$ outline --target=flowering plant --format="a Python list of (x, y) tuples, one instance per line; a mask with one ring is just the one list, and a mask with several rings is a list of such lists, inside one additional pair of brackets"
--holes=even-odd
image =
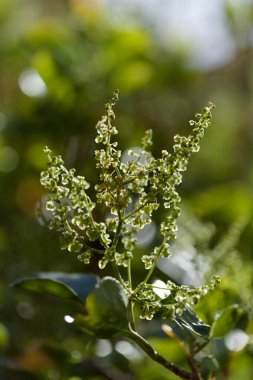
[[(106, 106), (106, 113), (96, 126), (97, 136), (95, 140), (99, 147), (95, 152), (96, 166), (99, 172), (99, 183), (95, 186), (96, 200), (92, 200), (89, 194), (89, 184), (83, 176), (77, 176), (74, 169), (67, 169), (61, 156), (54, 156), (46, 146), (45, 151), (48, 162), (47, 169), (41, 173), (41, 183), (49, 192), (46, 207), (52, 214), (49, 227), (60, 235), (61, 248), (74, 253), (82, 263), (89, 264), (95, 255), (99, 257), (98, 265), (101, 270), (108, 265), (112, 266), (114, 276), (101, 279), (91, 274), (39, 274), (17, 281), (15, 285), (21, 287), (75, 299), (83, 304), (85, 300), (87, 314), (79, 314), (75, 316), (75, 324), (86, 333), (99, 338), (116, 338), (122, 336), (134, 341), (153, 359), (183, 379), (202, 379), (214, 372), (215, 364), (203, 369), (197, 362), (197, 355), (210, 341), (225, 334), (239, 320), (242, 310), (236, 305), (231, 307), (219, 316), (211, 327), (200, 320), (192, 308), (198, 301), (216, 286), (219, 281), (218, 277), (213, 277), (208, 284), (195, 287), (177, 284), (170, 279), (162, 287), (165, 296), (161, 297), (157, 289), (157, 283), (152, 282), (152, 275), (160, 258), (170, 259), (172, 245), (176, 237), (180, 198), (177, 189), (182, 181), (182, 173), (186, 170), (190, 156), (199, 150), (201, 140), (211, 121), (212, 102), (203, 109), (203, 113), (195, 115), (195, 120), (190, 121), (191, 131), (188, 137), (175, 135), (172, 154), (163, 149), (160, 158), (156, 158), (151, 154), (152, 138), (152, 130), (146, 131), (138, 151), (128, 150), (128, 161), (122, 161), (122, 155), (114, 138), (118, 132), (114, 124), (115, 116), (113, 109), (118, 98), (118, 92), (115, 92), (111, 101)], [(157, 353), (152, 347), (136, 330), (136, 317), (149, 320), (155, 316), (164, 319), (172, 328), (164, 325), (165, 334), (176, 336), (182, 343), (188, 358), (189, 370), (181, 368)], [(160, 225), (159, 244), (148, 253), (143, 254), (141, 259), (146, 271), (145, 277), (135, 285), (132, 276), (132, 264), (136, 249), (138, 231), (152, 222), (153, 215), (160, 206), (167, 210), (167, 215)], [(107, 218), (99, 221), (94, 217), (97, 208), (106, 206)], [(233, 321), (228, 327), (227, 323), (233, 315)]]

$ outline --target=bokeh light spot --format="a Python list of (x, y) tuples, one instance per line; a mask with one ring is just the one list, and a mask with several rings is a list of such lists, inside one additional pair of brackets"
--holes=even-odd
[(136, 349), (130, 342), (124, 341), (118, 341), (115, 346), (115, 350), (130, 360), (137, 360), (142, 358), (142, 355), (139, 350)]
[(155, 287), (153, 289), (156, 294), (162, 299), (163, 299), (169, 296), (171, 292), (168, 290), (166, 285), (163, 281), (159, 280), (155, 280), (153, 283), (153, 284)]
[(231, 351), (236, 352), (238, 352), (242, 350), (247, 345), (249, 341), (249, 337), (245, 332), (240, 329), (236, 329), (226, 335), (225, 339), (224, 339), (226, 347)]
[(105, 339), (98, 339), (97, 342), (96, 348), (96, 352), (97, 356), (102, 357), (104, 357), (108, 355), (112, 352), (112, 346), (110, 341)]
[(19, 86), (22, 92), (26, 95), (32, 97), (42, 97), (46, 95), (47, 93), (47, 87), (45, 83), (39, 74), (35, 69), (29, 69), (25, 70), (20, 74), (18, 82), (19, 82)]
[(65, 315), (64, 318), (65, 322), (69, 324), (73, 323), (74, 322), (74, 318), (69, 315)]

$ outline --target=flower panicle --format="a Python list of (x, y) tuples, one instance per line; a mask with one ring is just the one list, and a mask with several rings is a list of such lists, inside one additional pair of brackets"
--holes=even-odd
[[(178, 187), (182, 181), (182, 174), (187, 168), (190, 156), (199, 150), (200, 143), (210, 122), (214, 105), (210, 102), (201, 114), (195, 114), (195, 120), (190, 121), (191, 131), (189, 136), (175, 136), (172, 154), (163, 149), (160, 158), (154, 158), (150, 150), (152, 143), (152, 130), (147, 130), (141, 141), (138, 151), (128, 151), (129, 161), (123, 161), (117, 143), (114, 138), (118, 131), (114, 125), (115, 119), (114, 108), (118, 100), (118, 91), (115, 91), (111, 101), (105, 105), (105, 114), (96, 126), (97, 135), (95, 140), (99, 147), (95, 152), (96, 166), (99, 172), (99, 183), (95, 185), (96, 201), (92, 200), (88, 193), (90, 185), (85, 177), (76, 175), (75, 169), (67, 169), (61, 156), (53, 155), (49, 147), (44, 148), (48, 163), (47, 168), (41, 174), (41, 184), (47, 189), (48, 193), (46, 208), (51, 215), (49, 228), (58, 232), (60, 236), (61, 249), (76, 253), (81, 262), (89, 264), (93, 254), (99, 254), (99, 268), (103, 269), (109, 262), (118, 267), (128, 268), (134, 255), (137, 242), (137, 232), (152, 222), (153, 213), (162, 205), (167, 211), (167, 216), (160, 226), (160, 233), (163, 241), (149, 253), (142, 256), (142, 260), (148, 273), (144, 281), (139, 284), (132, 294), (134, 300), (140, 304), (142, 309), (142, 316), (149, 319), (157, 312), (162, 311), (164, 316), (172, 316), (181, 312), (186, 304), (194, 304), (203, 295), (213, 287), (209, 285), (192, 289), (169, 283), (170, 301), (165, 307), (148, 282), (160, 257), (169, 258), (171, 254), (171, 245), (176, 238), (177, 226), (177, 219), (180, 213), (179, 203), (181, 199), (177, 191)], [(107, 217), (101, 221), (94, 220), (95, 208), (100, 204), (107, 208)], [(129, 290), (129, 283), (122, 280), (122, 284)], [(99, 249), (92, 247), (100, 245)]]

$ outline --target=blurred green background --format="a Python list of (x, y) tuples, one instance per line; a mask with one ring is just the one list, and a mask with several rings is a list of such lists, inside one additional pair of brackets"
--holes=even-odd
[[(154, 132), (154, 155), (171, 146), (174, 134), (189, 132), (188, 121), (211, 100), (216, 104), (212, 126), (207, 133), (199, 153), (193, 157), (180, 190), (186, 209), (197, 218), (195, 235), (202, 234), (201, 223), (210, 223), (217, 227), (209, 243), (210, 251), (235, 222), (246, 217), (246, 222), (237, 243), (238, 254), (226, 272), (220, 265), (213, 269), (224, 275), (224, 279), (214, 296), (208, 296), (199, 308), (203, 318), (209, 323), (216, 311), (231, 303), (240, 302), (249, 310), (252, 291), (253, 239), (252, 234), (253, 178), (253, 3), (248, 0), (213, 0), (208, 3), (200, 1), (121, 0), (0, 0), (0, 251), (1, 255), (0, 266), (0, 374), (4, 380), (29, 379), (67, 380), (136, 379), (162, 380), (176, 378), (148, 360), (134, 347), (123, 342), (91, 341), (65, 322), (63, 318), (74, 310), (74, 305), (43, 296), (39, 297), (9, 289), (8, 285), (18, 277), (38, 271), (97, 271), (96, 266), (85, 267), (73, 257), (61, 252), (57, 237), (47, 229), (40, 214), (45, 193), (39, 182), (40, 171), (46, 166), (43, 148), (46, 144), (63, 156), (68, 167), (74, 166), (93, 186), (97, 179), (94, 169), (95, 125), (103, 113), (105, 104), (116, 87), (120, 90), (120, 101), (116, 109), (121, 151), (129, 147), (137, 146), (145, 130), (151, 128)], [(222, 368), (219, 379), (237, 379), (243, 375), (245, 380), (253, 379), (253, 347), (252, 342), (253, 324), (249, 322), (240, 327), (247, 332), (248, 344), (239, 350), (229, 350), (222, 341), (216, 349)], [(158, 321), (140, 327), (149, 332), (156, 347), (168, 357), (179, 363), (186, 359), (177, 344), (162, 334)], [(142, 276), (143, 268), (137, 266), (135, 276)], [(149, 249), (144, 243), (139, 249)]]

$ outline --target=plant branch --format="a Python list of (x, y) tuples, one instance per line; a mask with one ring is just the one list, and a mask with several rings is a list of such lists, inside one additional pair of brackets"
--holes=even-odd
[[(119, 238), (122, 225), (123, 222), (121, 216), (120, 211), (118, 211), (118, 216), (119, 220), (117, 228), (112, 244), (111, 248), (114, 250), (114, 254), (115, 254)], [(112, 262), (112, 266), (116, 277), (126, 291), (129, 293), (129, 289), (127, 288), (126, 284), (121, 275), (118, 267), (114, 259)]]
[(148, 342), (141, 336), (136, 332), (132, 330), (130, 330), (128, 337), (132, 340), (153, 360), (160, 364), (164, 367), (172, 372), (179, 377), (183, 379), (190, 380), (201, 380), (201, 379), (198, 374), (188, 372), (182, 369), (162, 356), (158, 354)]
[(187, 356), (187, 360), (192, 370), (192, 372), (194, 375), (195, 376), (194, 379), (199, 380), (203, 380), (203, 379), (199, 372), (194, 359), (191, 355), (192, 354), (188, 354)]
[(186, 355), (186, 356), (188, 363), (192, 370), (192, 373), (195, 375), (196, 379), (197, 380), (203, 380), (203, 379), (197, 368), (193, 355), (189, 351), (184, 342), (179, 338), (177, 334), (175, 334), (173, 330), (168, 326), (163, 324), (162, 329), (165, 333), (167, 335), (171, 338), (176, 339)]

